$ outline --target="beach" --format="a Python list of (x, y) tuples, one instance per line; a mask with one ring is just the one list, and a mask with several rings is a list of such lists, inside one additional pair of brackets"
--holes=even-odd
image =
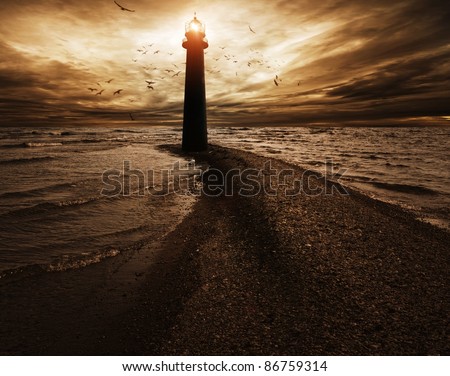
[[(185, 155), (174, 146), (162, 146), (161, 149), (225, 173), (233, 169), (262, 172), (252, 180), (262, 190), (252, 193), (249, 185), (227, 176), (235, 185), (230, 195), (220, 194), (220, 181), (208, 181), (208, 175), (204, 175), (202, 195), (173, 221), (173, 229), (162, 237), (155, 237), (140, 249), (120, 254), (83, 268), (4, 279), (0, 284), (1, 355), (368, 355), (449, 355), (448, 332), (448, 282), (450, 232), (418, 220), (409, 212), (397, 206), (375, 200), (354, 190), (329, 181), (296, 165), (244, 151), (211, 145), (208, 152)], [(275, 171), (295, 171), (281, 181), (269, 182), (262, 177), (268, 160)], [(286, 195), (286, 189), (299, 176), (306, 187), (294, 195)]]

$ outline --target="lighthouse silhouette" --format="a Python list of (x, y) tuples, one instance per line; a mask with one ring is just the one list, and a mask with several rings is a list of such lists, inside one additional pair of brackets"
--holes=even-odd
[(205, 27), (203, 23), (199, 21), (195, 15), (193, 20), (186, 23), (185, 37), (181, 45), (187, 50), (186, 64), (185, 91), (183, 127), (182, 145), (182, 149), (186, 151), (202, 151), (207, 149), (207, 128), (206, 105), (204, 62), (204, 49), (208, 48), (208, 43), (205, 37)]

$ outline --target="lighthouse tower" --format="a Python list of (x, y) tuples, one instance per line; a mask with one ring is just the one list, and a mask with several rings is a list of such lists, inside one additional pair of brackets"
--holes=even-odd
[(186, 151), (202, 151), (207, 149), (207, 129), (206, 106), (204, 63), (204, 49), (208, 48), (208, 43), (205, 37), (205, 26), (194, 15), (194, 19), (186, 24), (185, 38), (182, 45), (187, 51), (186, 65), (185, 88), (184, 113), (183, 126), (182, 148)]

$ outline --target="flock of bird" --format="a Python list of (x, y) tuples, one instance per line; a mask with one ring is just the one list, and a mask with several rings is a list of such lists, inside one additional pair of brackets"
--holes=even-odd
[[(102, 82), (98, 81), (96, 84), (100, 87), (98, 88), (88, 87), (87, 89), (96, 96), (100, 96), (106, 90), (103, 87)], [(113, 95), (120, 95), (123, 90), (124, 89), (118, 89), (113, 92)], [(110, 84), (115, 79), (110, 79), (103, 82), (103, 83)]]
[[(163, 80), (167, 77), (173, 78), (178, 77), (182, 72), (177, 64), (173, 63), (171, 68), (161, 69), (153, 65), (153, 63), (142, 64), (141, 58), (151, 55), (160, 55), (164, 53), (159, 49), (152, 49), (154, 43), (139, 47), (136, 51), (139, 55), (131, 59), (135, 63), (139, 64), (147, 76), (153, 76), (154, 78), (144, 80), (147, 89), (154, 91), (158, 81)], [(215, 56), (211, 59), (216, 62), (223, 60), (234, 66), (239, 67), (238, 63), (245, 64), (248, 68), (259, 67), (270, 70), (277, 70), (282, 66), (276, 60), (270, 59), (266, 59), (262, 53), (255, 49), (251, 48), (246, 60), (242, 61), (235, 55), (225, 51), (227, 47), (223, 46), (218, 47), (223, 53)], [(115, 80), (113, 78), (103, 81), (99, 81), (96, 83), (98, 87), (88, 87), (89, 91), (96, 96), (101, 96), (106, 90), (103, 84), (110, 84)], [(136, 10), (127, 8), (114, 0), (115, 5), (122, 11), (127, 12), (136, 12)], [(206, 71), (211, 74), (218, 74), (222, 70), (216, 65)], [(276, 74), (273, 82), (276, 87), (280, 86), (283, 80)], [(112, 96), (120, 96), (124, 89), (121, 88), (113, 91)], [(257, 34), (250, 24), (248, 27), (249, 31), (253, 34)], [(128, 100), (131, 103), (137, 100), (132, 98)], [(129, 113), (130, 120), (134, 120), (134, 117)], [(171, 57), (174, 53), (172, 52), (166, 52)], [(300, 86), (301, 81), (297, 81), (297, 86)], [(238, 76), (238, 71), (236, 70), (234, 75)], [(207, 50), (204, 55), (208, 54)]]

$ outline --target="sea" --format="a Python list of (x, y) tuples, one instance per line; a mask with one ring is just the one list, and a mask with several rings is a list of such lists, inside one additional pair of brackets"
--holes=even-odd
[[(167, 171), (172, 171), (175, 166), (190, 166), (196, 161), (181, 156), (160, 145), (181, 144), (181, 126), (130, 127), (33, 127), (0, 127), (0, 279), (22, 272), (52, 272), (84, 267), (125, 252), (138, 250), (156, 239), (160, 239), (175, 227), (191, 209), (197, 197), (185, 190), (167, 194)], [(322, 173), (331, 164), (338, 172), (339, 182), (376, 199), (401, 206), (411, 211), (421, 220), (445, 229), (450, 230), (450, 127), (380, 127), (374, 128), (352, 127), (209, 127), (209, 143), (239, 149), (281, 160)]]

